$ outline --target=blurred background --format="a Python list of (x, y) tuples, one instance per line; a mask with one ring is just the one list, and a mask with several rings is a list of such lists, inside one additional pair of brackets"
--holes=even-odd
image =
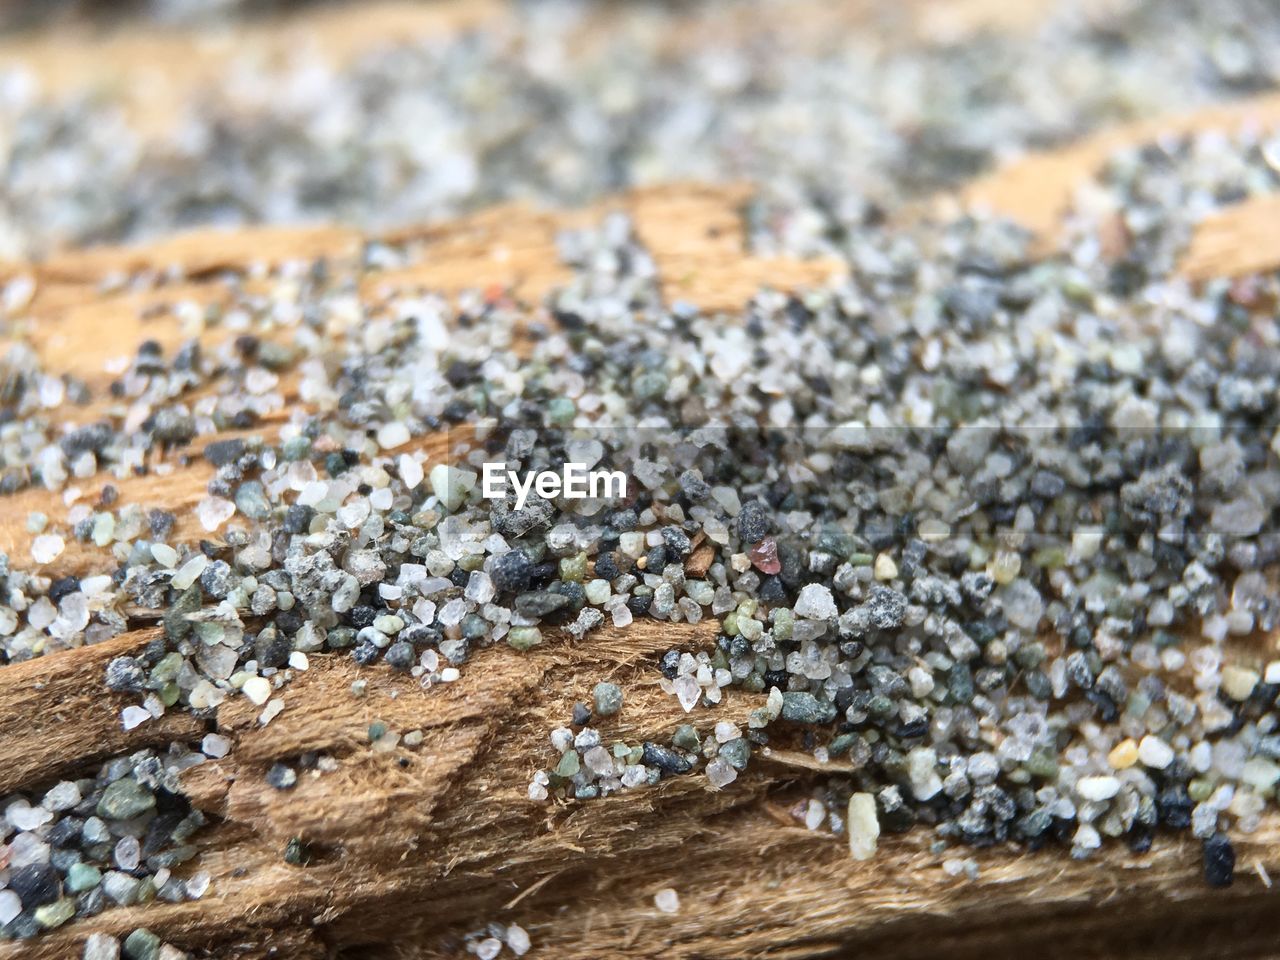
[(749, 213), (758, 244), (820, 253), (857, 225), (949, 188), (1024, 152), (1061, 144), (1105, 125), (1269, 91), (1280, 76), (1280, 4), (1265, 0), (910, 0), (892, 3), (819, 0), (691, 0), (667, 3), (564, 0), (375, 0), (359, 3), (244, 0), (10, 0), (0, 12), (0, 257), (36, 257), (67, 246), (141, 240), (177, 229), (209, 225), (340, 222), (376, 229), (449, 217), (508, 200), (571, 206), (629, 187), (680, 180), (755, 182), (761, 190)]
[(273, 14), (290, 9), (338, 2), (338, 0), (7, 0), (4, 6), (2, 26), (8, 30), (57, 22), (74, 24), (119, 22), (122, 18), (143, 19), (153, 22), (186, 25), (208, 25), (231, 19)]

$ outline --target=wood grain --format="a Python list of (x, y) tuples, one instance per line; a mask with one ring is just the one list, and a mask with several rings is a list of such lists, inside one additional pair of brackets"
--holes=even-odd
[(1192, 241), (1179, 266), (1181, 271), (1189, 280), (1202, 281), (1217, 277), (1234, 277), (1273, 271), (1280, 266), (1280, 195), (1265, 195), (1251, 198), (1215, 213), (1200, 223), (1194, 233)]
[[(1200, 880), (1196, 843), (1165, 835), (1145, 857), (1112, 848), (1087, 862), (1004, 847), (972, 852), (982, 869), (977, 881), (947, 877), (925, 830), (884, 837), (876, 860), (854, 863), (837, 839), (805, 830), (792, 811), (829, 772), (791, 763), (759, 756), (731, 789), (716, 793), (696, 776), (586, 804), (534, 804), (524, 794), (531, 774), (552, 759), (547, 736), (602, 677), (624, 684), (628, 704), (602, 731), (607, 738), (665, 738), (687, 716), (656, 685), (655, 659), (672, 645), (704, 646), (715, 636), (714, 622), (693, 627), (639, 622), (626, 631), (604, 630), (577, 644), (559, 635), (528, 655), (497, 646), (477, 654), (457, 683), (427, 689), (382, 667), (358, 668), (348, 658), (322, 655), (285, 690), (285, 711), (265, 729), (242, 699), (224, 704), (209, 724), (180, 715), (123, 732), (117, 714), (128, 701), (99, 685), (104, 663), (155, 635), (145, 623), (110, 642), (0, 669), (0, 793), (85, 769), (107, 756), (217, 729), (237, 741), (231, 756), (188, 771), (185, 787), (216, 822), (201, 835), (199, 866), (215, 877), (208, 897), (195, 903), (112, 910), (29, 943), (0, 945), (0, 958), (71, 958), (92, 930), (123, 934), (142, 923), (179, 946), (218, 957), (457, 957), (462, 936), (492, 921), (521, 923), (533, 936), (533, 957), (797, 958), (836, 955), (968, 958), (1034, 953), (1043, 957), (1272, 957), (1280, 920), (1271, 891), (1252, 871), (1256, 863), (1280, 877), (1280, 818), (1270, 814), (1259, 832), (1239, 841), (1240, 877), (1229, 891), (1208, 890)], [(499, 288), (532, 302), (567, 276), (554, 257), (557, 230), (593, 222), (609, 209), (626, 209), (657, 256), (667, 294), (713, 310), (739, 310), (762, 283), (786, 289), (821, 283), (842, 268), (836, 262), (754, 257), (746, 250), (738, 211), (750, 188), (685, 185), (638, 191), (583, 211), (552, 213), (515, 205), (382, 238), (416, 251), (412, 267), (361, 276), (361, 295), (376, 299), (393, 290)], [(152, 337), (171, 349), (182, 337), (165, 305), (213, 302), (226, 294), (220, 276), (321, 258), (354, 271), (366, 236), (337, 227), (193, 233), (138, 247), (72, 252), (6, 269), (37, 280), (32, 304), (6, 328), (32, 345), (48, 369), (82, 376), (98, 394), (109, 380), (102, 363)], [(1262, 100), (1184, 118), (1163, 118), (1001, 171), (967, 195), (1049, 234), (1072, 190), (1117, 145), (1160, 131), (1280, 117), (1280, 101)], [(1231, 208), (1201, 227), (1183, 268), (1195, 280), (1276, 266), (1280, 247), (1265, 229), (1276, 205), (1260, 201)], [(122, 501), (179, 510), (179, 540), (200, 536), (190, 512), (209, 477), (207, 465), (174, 453), (158, 464), (169, 471), (116, 482)], [(30, 555), (25, 515), (37, 508), (59, 521), (66, 506), (38, 489), (9, 498), (0, 512), (0, 547), (20, 562)], [(304, 776), (294, 791), (274, 792), (262, 779), (270, 764), (320, 750), (340, 761), (336, 772)], [(366, 743), (374, 719), (397, 731), (424, 730), (423, 746), (379, 754)], [(101, 552), (69, 548), (48, 574), (103, 572)], [(757, 700), (735, 691), (717, 713), (693, 715), (704, 726), (723, 716), (741, 721)], [(103, 280), (117, 273), (164, 275), (165, 281), (133, 290), (104, 290)], [(305, 837), (316, 853), (308, 867), (288, 866), (281, 853), (291, 837)], [(678, 889), (682, 906), (675, 917), (658, 913), (652, 895), (666, 885)], [(97, 399), (75, 417), (111, 416), (110, 404)], [(357, 677), (368, 682), (364, 697), (350, 692)], [(92, 497), (107, 479), (80, 483)]]
[[(462, 935), (491, 921), (519, 922), (532, 933), (536, 956), (802, 957), (865, 949), (899, 957), (931, 955), (941, 937), (962, 957), (1001, 948), (1105, 956), (1118, 943), (1137, 952), (1144, 937), (1183, 937), (1173, 955), (1193, 956), (1230, 926), (1233, 956), (1257, 955), (1276, 928), (1266, 887), (1249, 871), (1255, 860), (1280, 876), (1280, 821), (1240, 843), (1241, 879), (1231, 891), (1209, 891), (1199, 880), (1195, 843), (1165, 836), (1147, 857), (1111, 850), (1086, 863), (1005, 848), (977, 852), (983, 872), (973, 883), (946, 876), (924, 830), (886, 838), (875, 861), (856, 864), (835, 838), (806, 831), (789, 811), (827, 772), (761, 758), (729, 790), (715, 793), (697, 776), (587, 804), (533, 804), (523, 795), (531, 774), (551, 760), (547, 735), (602, 676), (624, 684), (628, 706), (603, 735), (634, 740), (666, 737), (686, 715), (656, 685), (656, 658), (673, 644), (703, 645), (714, 636), (714, 623), (693, 628), (641, 623), (574, 644), (561, 637), (525, 656), (499, 646), (480, 653), (456, 683), (423, 690), (409, 678), (323, 654), (285, 690), (285, 711), (266, 729), (242, 699), (221, 706), (213, 726), (237, 740), (231, 756), (188, 773), (190, 793), (217, 821), (202, 835), (199, 866), (215, 876), (210, 895), (196, 903), (110, 911), (25, 945), (0, 947), (0, 957), (70, 957), (92, 929), (121, 934), (142, 923), (183, 948), (211, 950), (215, 956), (451, 956)], [(834, 264), (761, 260), (747, 255), (736, 216), (739, 191), (694, 187), (639, 192), (589, 211), (560, 216), (511, 208), (394, 237), (420, 246), (421, 263), (388, 276), (366, 275), (365, 289), (509, 285), (534, 298), (564, 276), (552, 257), (554, 232), (616, 208), (630, 210), (654, 248), (678, 293), (719, 309), (737, 308), (761, 280), (817, 283)], [(91, 376), (107, 345), (122, 351), (156, 330), (114, 322), (167, 295), (168, 288), (104, 295), (97, 283), (107, 272), (180, 266), (182, 297), (218, 296), (220, 272), (304, 256), (347, 257), (359, 239), (344, 231), (286, 234), (186, 237), (147, 247), (70, 256), (29, 268), (38, 279), (29, 331), (45, 363)], [(107, 658), (151, 636), (145, 627), (101, 646), (68, 651), (0, 670), (0, 777), (6, 790), (79, 769), (106, 755), (203, 733), (203, 725), (182, 717), (121, 732), (117, 713), (127, 701), (95, 683)], [(184, 508), (184, 523), (209, 474), (198, 457), (184, 466), (171, 456), (169, 476), (120, 480), (121, 500)], [(271, 763), (319, 749), (338, 759), (339, 768), (282, 794), (262, 779)], [(27, 509), (60, 510), (49, 494), (27, 492), (0, 519), (0, 543), (18, 557), (30, 546), (23, 522)], [(368, 725), (377, 718), (398, 731), (425, 730), (422, 748), (376, 754), (367, 744)], [(283, 845), (295, 835), (312, 842), (318, 857), (305, 869), (282, 862)], [(651, 897), (664, 885), (678, 889), (684, 906), (675, 918), (657, 913)], [(49, 572), (91, 570), (101, 555), (69, 552)], [(734, 694), (715, 716), (743, 720), (753, 699)], [(364, 698), (349, 692), (357, 675), (369, 683)], [(58, 346), (68, 340), (86, 345), (75, 357)]]
[[(1062, 219), (1069, 209), (1076, 189), (1095, 176), (1115, 151), (1148, 143), (1166, 136), (1179, 136), (1201, 131), (1219, 131), (1230, 135), (1247, 129), (1266, 130), (1280, 126), (1280, 95), (1267, 95), (1182, 113), (1152, 118), (1103, 131), (1059, 150), (1027, 154), (976, 180), (961, 192), (962, 203), (1019, 221), (1045, 240), (1047, 251), (1057, 234)], [(1203, 241), (1215, 249), (1230, 249), (1234, 219), (1257, 220), (1257, 215), (1243, 212), (1250, 204), (1227, 208), (1206, 228), (1220, 239)], [(1273, 251), (1269, 256), (1255, 252), (1233, 262), (1230, 253), (1216, 254), (1218, 265), (1232, 272), (1279, 264), (1280, 243), (1268, 238), (1262, 248)], [(1212, 265), (1200, 263), (1212, 253), (1192, 248), (1187, 274), (1202, 280)]]

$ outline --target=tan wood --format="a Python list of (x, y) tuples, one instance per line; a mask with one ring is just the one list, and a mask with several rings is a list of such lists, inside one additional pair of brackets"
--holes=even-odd
[[(789, 810), (829, 773), (781, 747), (720, 794), (695, 777), (587, 804), (534, 804), (523, 795), (531, 774), (552, 760), (546, 736), (602, 676), (625, 684), (628, 705), (603, 733), (630, 740), (666, 736), (686, 716), (656, 685), (655, 658), (672, 644), (707, 643), (716, 628), (641, 623), (575, 644), (559, 638), (528, 655), (492, 647), (468, 665), (459, 684), (425, 690), (383, 668), (357, 669), (348, 658), (320, 656), (285, 692), (286, 711), (265, 729), (243, 699), (219, 708), (216, 726), (238, 740), (232, 756), (189, 773), (191, 795), (218, 820), (202, 834), (200, 866), (215, 874), (213, 890), (199, 903), (111, 911), (21, 947), (0, 947), (0, 957), (66, 957), (91, 929), (122, 933), (142, 923), (187, 949), (213, 945), (219, 955), (266, 956), (273, 945), (319, 956), (345, 946), (382, 945), (369, 956), (445, 956), (457, 937), (490, 921), (519, 922), (532, 932), (537, 956), (598, 957), (628, 950), (642, 956), (809, 956), (857, 946), (899, 956), (924, 955), (938, 936), (966, 951), (1026, 948), (1042, 925), (1082, 952), (1105, 955), (1091, 938), (1119, 937), (1137, 951), (1141, 937), (1181, 923), (1188, 937), (1229, 922), (1263, 929), (1267, 891), (1249, 871), (1256, 860), (1280, 876), (1277, 820), (1240, 845), (1242, 879), (1232, 891), (1210, 891), (1199, 882), (1195, 843), (1164, 837), (1147, 857), (1112, 850), (1086, 863), (1003, 848), (976, 853), (983, 872), (974, 883), (946, 876), (924, 830), (885, 839), (875, 861), (856, 864), (833, 837), (806, 832)], [(755, 259), (744, 251), (735, 190), (690, 187), (641, 192), (585, 213), (561, 216), (509, 209), (395, 238), (423, 245), (419, 267), (365, 281), (369, 291), (404, 285), (454, 290), (467, 286), (512, 285), (532, 299), (563, 278), (550, 242), (558, 225), (580, 223), (614, 206), (630, 210), (681, 294), (715, 307), (740, 306), (759, 282), (818, 283), (833, 264)], [(181, 298), (218, 297), (220, 272), (298, 256), (350, 256), (359, 239), (344, 231), (186, 236), (148, 247), (70, 255), (30, 268), (37, 279), (29, 332), (45, 363), (100, 381), (103, 351), (125, 352), (169, 321), (122, 322), (174, 294), (168, 287), (117, 295), (99, 293), (98, 280), (113, 271), (182, 267)], [(107, 643), (0, 669), (0, 790), (28, 786), (123, 751), (201, 735), (200, 725), (182, 715), (122, 732), (117, 715), (128, 699), (108, 693), (97, 682), (108, 658), (147, 641), (155, 628), (143, 627)], [(202, 460), (169, 458), (171, 474), (118, 481), (122, 501), (179, 509), (179, 538), (200, 536), (189, 514), (210, 473)], [(0, 546), (19, 560), (29, 555), (26, 512), (41, 508), (57, 519), (64, 509), (48, 494), (32, 490), (11, 498), (0, 521)], [(340, 769), (280, 794), (262, 779), (268, 766), (312, 749), (340, 759)], [(364, 741), (375, 718), (399, 731), (426, 730), (422, 748), (375, 754)], [(70, 549), (48, 572), (101, 571), (102, 552)], [(286, 865), (281, 852), (291, 836), (307, 837), (321, 853), (306, 869)], [(668, 884), (681, 893), (683, 908), (674, 919), (657, 913), (651, 896)], [(754, 699), (734, 694), (719, 715), (743, 720)], [(358, 674), (370, 684), (363, 699), (349, 693)], [(1260, 944), (1245, 936), (1237, 956)]]
[[(1177, 136), (1210, 129), (1230, 134), (1251, 128), (1266, 130), (1280, 125), (1280, 95), (1267, 95), (1166, 116), (1161, 116), (1106, 130), (1058, 150), (1030, 154), (1006, 164), (973, 182), (960, 193), (965, 204), (1014, 219), (1043, 237), (1050, 238), (1073, 203), (1075, 191), (1097, 173), (1112, 153), (1122, 148), (1141, 145), (1164, 136)], [(1222, 216), (1229, 219), (1236, 208), (1229, 208)]]
[[(1003, 956), (1272, 957), (1280, 922), (1270, 890), (1251, 872), (1258, 863), (1280, 878), (1280, 818), (1270, 814), (1258, 834), (1239, 840), (1239, 881), (1228, 891), (1208, 890), (1200, 880), (1197, 844), (1163, 835), (1147, 856), (1112, 848), (1082, 864), (1055, 850), (1032, 854), (1010, 847), (970, 852), (982, 866), (977, 881), (947, 877), (924, 829), (884, 838), (874, 861), (854, 863), (839, 840), (803, 829), (793, 810), (828, 773), (797, 745), (781, 741), (723, 793), (696, 776), (585, 804), (535, 804), (524, 793), (532, 773), (553, 760), (547, 736), (602, 677), (624, 684), (627, 706), (601, 732), (630, 741), (667, 737), (687, 716), (656, 685), (655, 659), (672, 645), (703, 645), (716, 635), (713, 622), (692, 627), (640, 622), (625, 631), (604, 630), (577, 644), (559, 636), (526, 655), (498, 646), (478, 653), (457, 683), (423, 690), (409, 678), (321, 654), (285, 691), (286, 710), (265, 729), (243, 699), (219, 707), (215, 726), (237, 740), (231, 756), (189, 771), (185, 786), (216, 822), (201, 834), (199, 868), (212, 872), (214, 884), (204, 901), (107, 912), (24, 945), (0, 945), (0, 959), (70, 957), (95, 929), (120, 935), (143, 924), (180, 947), (233, 957), (456, 957), (461, 936), (491, 921), (519, 923), (531, 932), (534, 957), (807, 957), (840, 954), (907, 958)], [(713, 310), (739, 310), (762, 283), (787, 290), (822, 282), (841, 268), (834, 262), (755, 257), (746, 250), (737, 211), (749, 188), (684, 185), (636, 192), (586, 210), (558, 215), (515, 205), (387, 238), (417, 250), (414, 266), (361, 280), (366, 298), (417, 287), (449, 293), (497, 285), (532, 303), (566, 277), (553, 252), (556, 231), (625, 208), (656, 255), (668, 294)], [(342, 227), (190, 233), (143, 247), (98, 249), (7, 269), (36, 279), (34, 300), (9, 335), (29, 341), (47, 368), (83, 377), (98, 395), (110, 380), (102, 361), (153, 337), (170, 349), (183, 339), (165, 305), (224, 297), (219, 274), (324, 257), (340, 268), (354, 264), (364, 237)], [(111, 657), (147, 643), (157, 628), (140, 619), (136, 629), (110, 642), (0, 669), (0, 792), (35, 786), (125, 751), (201, 736), (206, 726), (181, 713), (125, 733), (117, 717), (128, 700), (100, 687), (101, 670)], [(1070, 192), (1117, 145), (1162, 131), (1280, 116), (1280, 101), (1262, 100), (1187, 118), (1160, 119), (1011, 167), (975, 185), (969, 197), (1051, 233)], [(1192, 280), (1274, 267), (1280, 248), (1265, 230), (1275, 202), (1257, 201), (1231, 208), (1202, 226), (1183, 268)], [(210, 474), (198, 455), (183, 463), (175, 451), (150, 476), (116, 481), (122, 500), (179, 511), (178, 540), (202, 537), (190, 513)], [(66, 516), (59, 498), (28, 490), (2, 503), (0, 545), (21, 566), (29, 559), (28, 511)], [(295, 791), (275, 792), (262, 779), (271, 764), (315, 749), (339, 759), (335, 773), (303, 776)], [(373, 752), (366, 733), (372, 721), (426, 733), (420, 749)], [(70, 547), (48, 574), (109, 570), (102, 552)], [(118, 272), (169, 274), (167, 282), (129, 292), (104, 290), (101, 281)], [(284, 864), (283, 847), (295, 835), (311, 842), (317, 857), (307, 868)], [(734, 692), (716, 716), (742, 720), (759, 699)], [(679, 891), (682, 907), (675, 917), (657, 912), (652, 895), (667, 885)], [(75, 412), (76, 423), (111, 414), (108, 402)], [(80, 483), (92, 498), (108, 477)], [(357, 676), (368, 681), (365, 697), (350, 693)]]

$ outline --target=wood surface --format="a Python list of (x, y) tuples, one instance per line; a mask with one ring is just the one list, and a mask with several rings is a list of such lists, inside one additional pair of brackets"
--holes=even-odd
[[(883, 837), (875, 860), (854, 862), (841, 839), (804, 829), (793, 810), (827, 774), (785, 750), (759, 757), (729, 789), (715, 793), (699, 775), (587, 803), (533, 803), (524, 795), (532, 773), (555, 759), (546, 734), (604, 677), (622, 684), (628, 697), (621, 715), (599, 725), (605, 739), (665, 739), (681, 721), (743, 720), (760, 698), (732, 690), (716, 713), (698, 710), (689, 718), (657, 685), (656, 657), (673, 645), (707, 645), (715, 636), (714, 622), (693, 626), (638, 622), (626, 630), (602, 630), (577, 643), (560, 635), (525, 655), (500, 645), (473, 656), (459, 682), (427, 689), (381, 666), (358, 668), (347, 656), (319, 654), (285, 691), (286, 710), (265, 729), (242, 697), (218, 707), (215, 727), (237, 741), (230, 757), (190, 770), (184, 784), (214, 823), (197, 836), (202, 853), (192, 868), (213, 874), (211, 890), (201, 902), (112, 910), (27, 943), (0, 945), (3, 960), (76, 956), (90, 931), (124, 934), (142, 924), (180, 947), (220, 957), (456, 957), (463, 935), (492, 921), (524, 925), (533, 940), (532, 957), (980, 957), (1263, 957), (1275, 955), (1280, 918), (1274, 894), (1253, 871), (1258, 863), (1280, 878), (1280, 816), (1269, 814), (1257, 834), (1238, 838), (1239, 878), (1229, 890), (1211, 890), (1201, 882), (1198, 843), (1185, 836), (1160, 835), (1152, 853), (1134, 856), (1117, 844), (1082, 863), (1056, 849), (1030, 854), (1012, 846), (944, 854), (976, 857), (982, 871), (976, 881), (948, 877), (925, 829)], [(417, 251), (412, 267), (360, 277), (363, 297), (422, 288), (448, 293), (497, 285), (532, 303), (567, 276), (555, 257), (555, 232), (625, 208), (655, 255), (668, 294), (713, 310), (735, 311), (763, 284), (785, 289), (820, 283), (840, 268), (835, 262), (753, 257), (746, 248), (739, 211), (749, 186), (678, 185), (630, 193), (582, 212), (552, 213), (515, 205), (390, 237)], [(102, 362), (155, 338), (169, 350), (183, 339), (170, 315), (155, 306), (225, 297), (224, 276), (324, 256), (338, 269), (357, 270), (363, 236), (339, 226), (193, 233), (138, 247), (66, 252), (39, 264), (8, 264), (3, 273), (35, 278), (35, 298), (7, 334), (31, 344), (48, 370), (82, 376), (99, 399), (110, 379)], [(0, 792), (40, 785), (126, 751), (202, 736), (209, 726), (180, 713), (124, 732), (118, 711), (131, 700), (101, 687), (102, 668), (111, 657), (144, 646), (156, 628), (141, 620), (136, 629), (106, 643), (0, 668)], [(1025, 220), (1048, 244), (1072, 190), (1118, 145), (1171, 131), (1280, 119), (1276, 102), (1262, 100), (1189, 117), (1160, 118), (1047, 155), (1026, 158), (976, 183), (966, 198)], [(1192, 281), (1280, 267), (1274, 200), (1229, 207), (1201, 226), (1182, 269)], [(211, 473), (199, 456), (184, 464), (174, 452), (152, 476), (115, 481), (121, 500), (178, 511), (177, 541), (201, 536), (191, 512)], [(60, 497), (29, 490), (3, 501), (0, 547), (23, 566), (30, 554), (29, 510), (65, 517)], [(263, 780), (270, 764), (319, 749), (338, 759), (339, 768), (280, 793)], [(423, 746), (380, 754), (369, 749), (366, 730), (375, 719), (400, 732), (423, 729)], [(103, 555), (71, 546), (47, 574), (104, 572)], [(150, 287), (107, 292), (102, 280), (119, 271), (168, 277)], [(308, 839), (317, 855), (306, 868), (285, 864), (282, 850), (295, 835)], [(656, 911), (652, 895), (668, 885), (679, 892), (682, 909), (672, 917)], [(108, 399), (74, 411), (77, 423), (111, 415)], [(105, 474), (79, 484), (91, 499), (108, 479)], [(357, 676), (369, 683), (363, 699), (349, 692)], [(271, 421), (251, 432), (272, 436)]]

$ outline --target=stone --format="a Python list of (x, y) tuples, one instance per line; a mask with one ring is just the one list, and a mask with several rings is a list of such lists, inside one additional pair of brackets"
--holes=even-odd
[(402, 446), (408, 443), (412, 437), (407, 425), (400, 421), (392, 421), (378, 428), (376, 436), (379, 447), (385, 450)]
[(62, 882), (61, 877), (57, 869), (47, 863), (34, 863), (11, 870), (7, 887), (19, 897), (24, 908), (29, 909), (56, 901), (61, 896)]
[(241, 688), (242, 693), (254, 704), (260, 706), (266, 703), (272, 693), (272, 682), (262, 676), (252, 676), (247, 678)]
[(112, 659), (106, 667), (105, 676), (107, 688), (117, 692), (140, 692), (146, 679), (146, 673), (142, 666), (136, 658), (128, 656), (120, 656)]
[(880, 581), (891, 581), (899, 575), (899, 568), (891, 555), (887, 553), (881, 553), (874, 558), (873, 573), (876, 579)]
[(597, 776), (602, 777), (613, 776), (615, 772), (613, 758), (607, 749), (599, 745), (595, 745), (588, 749), (583, 756), (583, 761), (588, 769)]
[(828, 723), (835, 719), (836, 711), (835, 705), (817, 699), (813, 694), (801, 691), (791, 691), (782, 694), (781, 718), (795, 723), (818, 724)]
[(428, 480), (436, 497), (448, 511), (456, 511), (464, 504), (476, 486), (478, 475), (471, 471), (458, 467), (453, 467), (443, 464), (437, 464), (429, 471)]
[(1087, 776), (1081, 778), (1077, 784), (1076, 791), (1083, 799), (1098, 802), (1108, 800), (1116, 796), (1119, 792), (1121, 784), (1117, 778), (1110, 776)]
[(682, 707), (686, 713), (691, 712), (702, 697), (702, 689), (695, 678), (690, 676), (679, 676), (673, 682), (676, 695)]
[(676, 891), (671, 888), (664, 888), (656, 892), (654, 899), (655, 907), (661, 912), (667, 914), (675, 914), (679, 912), (680, 908), (680, 900)]
[(707, 764), (706, 773), (708, 779), (714, 788), (721, 789), (727, 786), (737, 778), (739, 771), (722, 756), (717, 756)]
[(1108, 754), (1108, 761), (1113, 769), (1119, 770), (1126, 769), (1134, 765), (1140, 758), (1139, 745), (1131, 738), (1126, 738), (1116, 745)]
[(125, 777), (114, 782), (107, 787), (97, 805), (97, 815), (110, 820), (125, 820), (130, 819), (154, 808), (156, 803), (154, 794), (131, 777)]
[(494, 558), (490, 563), (489, 573), (496, 590), (509, 594), (523, 591), (528, 587), (534, 566), (522, 549), (509, 551)]
[(1146, 766), (1153, 769), (1162, 770), (1168, 767), (1173, 761), (1175, 757), (1173, 749), (1163, 740), (1153, 735), (1145, 735), (1138, 745), (1138, 759)]
[(241, 484), (236, 492), (234, 502), (237, 510), (245, 516), (258, 521), (266, 520), (271, 514), (272, 508), (263, 486), (259, 481), (253, 480)]
[(689, 772), (693, 766), (693, 762), (675, 751), (654, 742), (646, 741), (643, 745), (642, 757), (643, 763), (647, 766), (655, 768), (667, 774), (679, 775)]
[(830, 589), (820, 584), (807, 584), (800, 591), (799, 596), (793, 608), (796, 616), (820, 620), (827, 620), (835, 618), (838, 614)]
[(557, 776), (567, 779), (574, 777), (581, 770), (580, 756), (575, 750), (571, 749), (565, 752), (556, 766), (554, 772)]
[(31, 556), (36, 563), (41, 565), (51, 563), (61, 555), (65, 547), (65, 540), (57, 534), (43, 534), (34, 538), (31, 548)]
[(126, 906), (134, 904), (137, 900), (141, 885), (141, 881), (125, 873), (117, 871), (108, 871), (103, 877), (101, 886), (103, 891), (110, 900), (119, 905)]
[(66, 882), (67, 889), (73, 893), (81, 893), (95, 887), (100, 883), (102, 876), (101, 871), (89, 864), (80, 862), (71, 866), (67, 873)]
[(160, 938), (146, 928), (137, 928), (126, 937), (123, 947), (123, 955), (130, 960), (158, 960), (161, 944)]
[(519, 957), (525, 955), (531, 947), (531, 940), (529, 934), (520, 926), (516, 924), (509, 924), (506, 929), (505, 940), (507, 946), (515, 956)]
[(907, 753), (907, 765), (908, 775), (911, 781), (912, 791), (916, 799), (922, 802), (930, 800), (942, 790), (942, 781), (937, 772), (937, 757), (934, 750), (926, 747), (915, 747)]
[(718, 756), (736, 770), (740, 771), (745, 770), (749, 763), (751, 751), (749, 741), (745, 738), (739, 737), (723, 744), (720, 748)]
[(543, 618), (569, 605), (570, 601), (568, 597), (563, 594), (546, 591), (535, 591), (521, 594), (515, 598), (515, 608), (521, 615), (531, 618)]
[(849, 798), (845, 826), (847, 831), (850, 853), (853, 859), (861, 861), (871, 859), (876, 851), (880, 830), (875, 796), (869, 793), (854, 793)]
[(234, 503), (221, 497), (207, 496), (199, 501), (196, 508), (196, 515), (203, 529), (207, 532), (213, 532), (217, 530), (236, 513), (236, 507)]
[(1224, 692), (1235, 701), (1242, 702), (1248, 699), (1258, 684), (1260, 677), (1259, 673), (1255, 670), (1234, 665), (1226, 665), (1221, 672), (1221, 685)]
[(1221, 833), (1216, 833), (1203, 842), (1203, 870), (1206, 883), (1211, 886), (1220, 888), (1231, 886), (1233, 882), (1236, 857), (1234, 849), (1228, 837)]
[(47, 930), (57, 928), (74, 916), (76, 911), (76, 901), (68, 897), (40, 907), (35, 910), (34, 919), (40, 927)]
[(756, 544), (763, 540), (771, 531), (773, 524), (773, 519), (769, 508), (762, 502), (758, 500), (750, 500), (743, 504), (737, 518), (738, 531), (740, 539), (746, 544)]
[(18, 894), (11, 889), (0, 889), (0, 927), (4, 926), (21, 914), (22, 910), (22, 903)]
[(82, 960), (118, 960), (120, 953), (120, 945), (117, 939), (106, 934), (100, 933), (92, 933), (86, 939), (82, 956)]
[(593, 690), (594, 713), (598, 716), (613, 716), (619, 712), (623, 704), (623, 694), (621, 689), (618, 685), (607, 682), (601, 682), (596, 684)]
[(508, 644), (513, 648), (519, 651), (527, 651), (533, 647), (541, 644), (543, 638), (540, 630), (535, 627), (517, 627), (510, 630), (506, 636)]

